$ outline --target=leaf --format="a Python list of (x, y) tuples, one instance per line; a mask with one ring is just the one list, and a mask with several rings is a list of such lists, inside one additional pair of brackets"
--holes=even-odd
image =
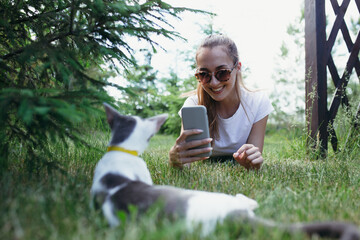
[(118, 210), (117, 215), (120, 221), (124, 223), (125, 221), (126, 223), (127, 215), (125, 211), (119, 211)]
[(32, 123), (33, 117), (33, 111), (31, 102), (27, 99), (25, 99), (21, 101), (18, 111), (18, 116), (23, 120), (25, 124), (29, 125)]
[(44, 115), (48, 113), (51, 109), (50, 107), (36, 107), (35, 106), (34, 111), (36, 114)]

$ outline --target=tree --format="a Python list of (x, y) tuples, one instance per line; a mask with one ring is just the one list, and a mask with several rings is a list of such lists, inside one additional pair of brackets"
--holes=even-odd
[(129, 69), (124, 74), (124, 78), (127, 82), (126, 89), (123, 90), (120, 98), (118, 104), (123, 113), (131, 115), (136, 115), (145, 118), (163, 112), (165, 110), (160, 98), (161, 92), (160, 85), (161, 81), (157, 80), (157, 71), (155, 71), (151, 65), (151, 61), (152, 55), (148, 50), (143, 50), (147, 52), (145, 57), (147, 58), (145, 65), (138, 65), (133, 67)]
[(100, 112), (97, 107), (104, 101), (112, 101), (103, 87), (111, 85), (107, 80), (109, 74), (107, 67), (117, 72), (137, 64), (132, 56), (132, 47), (127, 39), (132, 38), (150, 43), (153, 48), (159, 45), (151, 39), (154, 33), (172, 39), (179, 36), (166, 21), (167, 16), (176, 17), (179, 12), (193, 10), (182, 8), (175, 8), (159, 0), (141, 2), (137, 0), (59, 0), (55, 1), (45, 0), (31, 0), (27, 1), (0, 1), (0, 126), (0, 136), (2, 143), (0, 147), (0, 169), (7, 169), (9, 155), (22, 149), (25, 157), (24, 161), (30, 171), (46, 166), (52, 166), (51, 154), (47, 142), (60, 140), (65, 143), (68, 138), (77, 143), (82, 143), (78, 126)]
[(275, 111), (272, 117), (279, 124), (285, 124), (303, 123), (305, 118), (305, 99), (304, 95), (305, 89), (305, 77), (304, 71), (305, 67), (304, 28), (304, 12), (302, 8), (301, 14), (295, 21), (288, 25), (287, 32), (289, 40), (283, 42), (281, 46), (280, 51), (276, 59), (278, 67), (275, 74), (273, 76), (276, 86), (271, 95), (272, 100), (274, 104)]
[(187, 79), (180, 79), (175, 73), (171, 72), (169, 77), (166, 77), (159, 79), (156, 72), (151, 65), (151, 53), (147, 52), (147, 63), (139, 66), (135, 66), (127, 71), (124, 75), (124, 77), (127, 81), (126, 88), (119, 92), (118, 107), (123, 114), (136, 115), (145, 118), (166, 112), (169, 116), (166, 122), (162, 127), (161, 131), (167, 134), (172, 134), (176, 135), (180, 134), (181, 122), (178, 112), (186, 99), (179, 96), (181, 93), (196, 89), (196, 81), (194, 77), (191, 77)]

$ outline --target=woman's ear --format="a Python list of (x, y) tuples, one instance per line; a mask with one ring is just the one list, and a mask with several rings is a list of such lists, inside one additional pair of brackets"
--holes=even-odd
[(238, 70), (241, 71), (242, 65), (240, 61), (238, 63)]

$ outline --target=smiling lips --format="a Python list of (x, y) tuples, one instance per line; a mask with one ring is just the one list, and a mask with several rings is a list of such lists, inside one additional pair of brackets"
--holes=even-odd
[(226, 86), (222, 86), (218, 88), (211, 88), (211, 89), (213, 93), (218, 94), (222, 92), (222, 91), (225, 87)]

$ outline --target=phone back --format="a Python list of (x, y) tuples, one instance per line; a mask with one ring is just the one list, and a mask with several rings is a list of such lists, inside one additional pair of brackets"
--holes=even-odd
[[(196, 106), (188, 107), (183, 107), (181, 111), (184, 130), (195, 129), (200, 129), (204, 131), (200, 134), (192, 135), (188, 137), (187, 137), (186, 141), (189, 142), (190, 141), (203, 139), (208, 138), (210, 137), (209, 130), (209, 126), (207, 114), (206, 109), (204, 106), (200, 105)], [(211, 152), (207, 153), (203, 153), (196, 156), (202, 157), (206, 157), (211, 155)], [(210, 142), (209, 144), (202, 145), (196, 148), (212, 147), (211, 146)]]

